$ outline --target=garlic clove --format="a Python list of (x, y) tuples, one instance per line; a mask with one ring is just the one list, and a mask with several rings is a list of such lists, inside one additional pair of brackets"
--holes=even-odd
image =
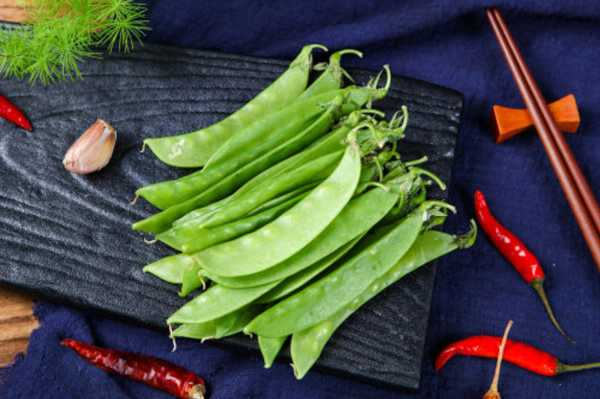
[(97, 119), (71, 146), (66, 153), (63, 162), (65, 169), (72, 173), (81, 174), (88, 174), (99, 170), (105, 167), (111, 159), (116, 142), (117, 136), (115, 129), (109, 124), (101, 119)]

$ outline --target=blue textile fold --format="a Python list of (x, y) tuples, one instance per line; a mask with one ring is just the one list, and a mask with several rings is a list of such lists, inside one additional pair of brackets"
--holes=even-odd
[[(472, 215), (472, 192), (480, 187), (498, 217), (515, 231), (539, 257), (547, 272), (546, 287), (559, 320), (577, 343), (572, 346), (553, 329), (534, 293), (481, 234), (473, 249), (446, 257), (439, 264), (425, 354), (421, 387), (417, 392), (394, 391), (313, 371), (301, 382), (295, 381), (289, 365), (279, 363), (267, 372), (257, 355), (183, 341), (176, 353), (171, 353), (171, 343), (162, 333), (59, 305), (40, 303), (36, 309), (43, 325), (33, 334), (28, 354), (5, 372), (0, 397), (9, 399), (22, 398), (168, 398), (164, 393), (107, 374), (75, 359), (74, 354), (56, 344), (61, 337), (73, 337), (100, 345), (150, 354), (176, 362), (203, 375), (210, 383), (211, 398), (348, 398), (479, 398), (486, 391), (493, 373), (494, 361), (463, 358), (452, 360), (440, 374), (433, 371), (434, 355), (449, 341), (476, 334), (500, 335), (509, 318), (516, 322), (510, 336), (548, 350), (568, 364), (600, 360), (600, 279), (536, 135), (530, 132), (497, 146), (491, 138), (489, 119), (492, 103), (523, 107), (509, 72), (485, 18), (484, 6), (499, 5), (547, 99), (556, 99), (571, 92), (576, 95), (583, 120), (579, 132), (567, 138), (594, 190), (600, 196), (600, 90), (596, 87), (600, 81), (600, 1), (521, 0), (469, 1), (324, 1), (320, 2), (231, 0), (227, 1), (148, 0), (152, 30), (147, 39), (152, 42), (243, 54), (290, 59), (305, 42), (324, 43), (332, 49), (351, 47), (365, 51), (364, 60), (351, 60), (355, 65), (375, 69), (388, 62), (395, 73), (416, 77), (460, 90), (465, 96), (465, 110), (449, 196), (460, 212), (448, 222), (448, 231), (465, 230)], [(534, 375), (510, 365), (503, 366), (501, 391), (505, 398), (600, 398), (600, 371), (589, 371), (550, 379)]]

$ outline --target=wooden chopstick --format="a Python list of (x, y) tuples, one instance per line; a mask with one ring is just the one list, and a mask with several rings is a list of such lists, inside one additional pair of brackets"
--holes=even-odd
[(600, 207), (597, 202), (567, 143), (548, 110), (546, 103), (536, 83), (502, 17), (497, 9), (492, 8), (485, 11), (504, 54), (523, 99), (531, 115), (538, 134), (563, 191), (592, 255), (598, 269), (600, 272)]
[(569, 146), (546, 105), (546, 102), (531, 72), (526, 64), (522, 55), (503, 18), (498, 9), (492, 9), (492, 12), (514, 55), (514, 59), (523, 73), (523, 76), (530, 89), (537, 107), (540, 111), (544, 121), (548, 125), (548, 129), (557, 146), (559, 151), (563, 157), (566, 165), (573, 178), (590, 213), (596, 227), (598, 234), (600, 234), (600, 206), (596, 200), (593, 193), (576, 160)]

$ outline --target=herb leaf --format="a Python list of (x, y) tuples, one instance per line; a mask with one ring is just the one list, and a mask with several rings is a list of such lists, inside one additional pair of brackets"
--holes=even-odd
[(46, 85), (61, 80), (81, 78), (79, 64), (84, 58), (100, 56), (99, 50), (105, 49), (109, 52), (116, 50), (130, 52), (148, 29), (145, 6), (132, 0), (23, 0), (23, 5), (27, 10), (29, 18), (25, 24), (14, 29), (0, 31), (0, 75), (22, 79), (27, 78), (31, 83), (40, 82)]

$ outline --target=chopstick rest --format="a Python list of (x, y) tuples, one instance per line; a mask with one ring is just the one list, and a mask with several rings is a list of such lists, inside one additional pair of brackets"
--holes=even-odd
[(599, 272), (600, 270), (600, 206), (573, 153), (551, 114), (547, 104), (515, 41), (498, 9), (494, 8), (487, 8), (486, 14), (517, 86), (534, 122), (539, 137), (555, 174), (593, 258)]
[[(510, 108), (495, 104), (492, 108), (492, 129), (496, 143), (501, 143), (534, 126), (532, 117), (527, 109)], [(580, 125), (580, 117), (575, 96), (573, 94), (569, 94), (547, 105), (553, 118), (562, 132), (575, 133)]]

